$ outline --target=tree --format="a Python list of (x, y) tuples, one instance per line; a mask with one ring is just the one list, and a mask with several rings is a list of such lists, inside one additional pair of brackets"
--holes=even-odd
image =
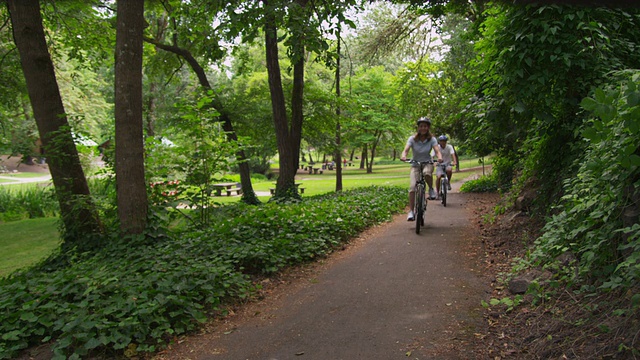
[[(197, 51), (206, 54), (202, 56), (208, 61), (220, 61), (224, 54), (217, 40), (219, 38), (210, 24), (218, 13), (223, 10), (225, 4), (209, 4), (208, 14), (203, 14), (196, 4), (191, 3), (175, 8), (169, 6), (165, 7), (168, 19), (159, 18), (156, 38), (145, 37), (144, 40), (162, 50), (175, 55), (186, 61), (196, 76), (200, 85), (204, 91), (214, 95), (211, 105), (220, 115), (219, 120), (222, 124), (229, 141), (238, 143), (238, 138), (232, 120), (233, 115), (229, 113), (209, 81), (204, 68), (189, 48), (193, 48)], [(244, 149), (239, 149), (236, 153), (243, 192), (242, 199), (245, 203), (254, 204), (259, 203), (252, 186), (249, 164)], [(211, 34), (202, 40), (189, 42), (181, 32), (195, 31), (194, 27), (200, 29), (202, 33)], [(167, 44), (163, 42), (170, 30), (169, 35), (173, 44)], [(169, 29), (168, 23), (174, 24)], [(204, 24), (199, 22), (205, 19)], [(179, 44), (184, 42), (183, 47)]]
[(395, 133), (404, 127), (398, 127), (402, 122), (396, 107), (395, 95), (396, 91), (394, 86), (395, 80), (393, 74), (386, 72), (382, 66), (370, 68), (361, 68), (352, 79), (353, 85), (352, 92), (348, 95), (351, 108), (349, 119), (345, 121), (344, 126), (354, 133), (355, 140), (363, 149), (362, 165), (366, 167), (368, 173), (372, 172), (375, 154), (381, 140), (390, 138)]
[(99, 233), (101, 228), (97, 213), (90, 199), (89, 190), (69, 126), (57, 83), (53, 65), (47, 47), (38, 0), (28, 0), (24, 1), (12, 0), (7, 2), (13, 30), (14, 40), (19, 52), (23, 71), (32, 108), (44, 149), (47, 155), (51, 174), (60, 206), (62, 220), (65, 230), (65, 248), (71, 248), (76, 246), (80, 249), (90, 249), (96, 245), (85, 240), (92, 234)]
[[(343, 184), (342, 183), (342, 154), (341, 123), (340, 119), (341, 113), (341, 108), (339, 104), (336, 108), (336, 143), (335, 160), (337, 165), (336, 172), (336, 192), (342, 191)], [(338, 24), (337, 43), (336, 69), (335, 72), (335, 86), (336, 96), (339, 100), (341, 95), (340, 86), (340, 61), (341, 51), (340, 24)]]
[[(277, 198), (299, 198), (295, 186), (295, 177), (298, 167), (303, 117), (302, 108), (302, 102), (304, 87), (304, 44), (300, 36), (293, 40), (294, 55), (292, 59), (293, 67), (293, 84), (291, 104), (291, 123), (289, 124), (282, 82), (278, 53), (277, 9), (272, 2), (265, 1), (266, 14), (264, 27), (265, 37), (266, 64), (268, 70), (272, 109), (278, 147), (280, 167), (275, 196)], [(306, 1), (301, 1), (292, 6), (292, 10), (303, 11)]]
[(115, 111), (116, 131), (115, 162), (118, 215), (121, 231), (126, 234), (140, 234), (146, 229), (148, 206), (144, 166), (144, 147), (142, 105), (142, 51), (144, 22), (144, 2), (137, 1), (117, 0), (117, 17), (115, 59)]
[[(299, 198), (294, 183), (299, 161), (302, 127), (304, 116), (303, 112), (305, 63), (308, 51), (324, 55), (329, 47), (323, 35), (323, 22), (336, 18), (343, 23), (347, 22), (344, 13), (355, 1), (328, 2), (319, 4), (303, 0), (290, 1), (286, 0), (272, 0), (259, 3), (253, 7), (247, 6), (231, 20), (240, 20), (247, 26), (243, 29), (246, 40), (256, 37), (260, 29), (250, 25), (259, 26), (264, 33), (266, 66), (268, 71), (274, 124), (280, 160), (280, 171), (276, 187), (275, 199)], [(293, 75), (289, 115), (285, 96), (279, 60), (279, 51), (278, 46), (280, 39), (284, 40)], [(284, 29), (284, 37), (278, 33), (279, 29)]]
[[(570, 169), (571, 160), (582, 151), (582, 146), (576, 137), (578, 128), (584, 123), (584, 114), (578, 105), (592, 88), (606, 79), (606, 74), (617, 69), (640, 67), (640, 56), (637, 50), (640, 24), (640, 16), (637, 10), (631, 12), (617, 9), (597, 8), (581, 8), (555, 5), (541, 6), (519, 6), (495, 5), (483, 26), (483, 37), (476, 45), (477, 57), (470, 70), (475, 99), (469, 106), (467, 127), (471, 138), (478, 137), (481, 144), (488, 144), (506, 160), (523, 168), (524, 178), (531, 177), (539, 180), (538, 185), (543, 187), (541, 193), (536, 199), (536, 204), (543, 212), (557, 197), (562, 179), (557, 176), (555, 167)], [(506, 178), (504, 182), (510, 184), (513, 167), (507, 166), (504, 170)], [(565, 174), (570, 175), (572, 170), (566, 170)], [(550, 162), (557, 166), (548, 167)]]

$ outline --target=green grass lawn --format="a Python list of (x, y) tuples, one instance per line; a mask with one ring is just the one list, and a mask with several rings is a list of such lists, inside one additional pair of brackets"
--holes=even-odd
[[(59, 246), (60, 242), (57, 230), (57, 218), (46, 218), (44, 219), (33, 219), (0, 224), (0, 257), (0, 277), (6, 276), (17, 269), (31, 265), (44, 258)], [(357, 166), (343, 168), (343, 190), (359, 187), (375, 185), (402, 186), (409, 187), (409, 164), (399, 162), (386, 162), (380, 165), (374, 165), (372, 174), (368, 174)], [(303, 196), (311, 196), (335, 191), (336, 179), (335, 171), (326, 170), (321, 174), (298, 173), (296, 179), (305, 190)], [(270, 188), (275, 188), (275, 181), (253, 182), (254, 191), (268, 194)], [(39, 186), (36, 182), (26, 184), (4, 185), (7, 190), (19, 190)], [(461, 164), (461, 169), (479, 166), (478, 159), (462, 159)], [(241, 198), (237, 196), (222, 196), (215, 199), (221, 204), (236, 202)], [(473, 173), (454, 173), (453, 182), (460, 181)], [(262, 202), (267, 202), (272, 196), (258, 196)], [(491, 163), (489, 158), (486, 163)]]
[(55, 249), (60, 245), (60, 241), (57, 226), (57, 218), (38, 218), (0, 224), (0, 232), (2, 235), (0, 238), (0, 277), (5, 277), (15, 270), (32, 265), (49, 255)]
[[(397, 162), (374, 165), (372, 174), (367, 174), (365, 170), (355, 166), (343, 168), (343, 176), (342, 183), (345, 190), (358, 187), (376, 185), (380, 186), (384, 185), (391, 186), (409, 186), (409, 165), (398, 160)], [(300, 187), (304, 188), (304, 196), (311, 196), (331, 192), (335, 190), (336, 174), (335, 170), (324, 170), (322, 174), (317, 174), (299, 173), (296, 177), (296, 182), (301, 183)], [(256, 192), (269, 192), (269, 188), (275, 188), (275, 181), (267, 181), (263, 182), (253, 182), (253, 187)], [(472, 159), (463, 159), (460, 164), (461, 170), (481, 166), (478, 162), (478, 158)], [(238, 201), (240, 197), (235, 196), (229, 197), (226, 196), (216, 197), (216, 201), (222, 203), (230, 203)], [(473, 174), (464, 172), (459, 173), (453, 172), (453, 183), (457, 182)], [(270, 196), (257, 196), (261, 201), (266, 202), (272, 197)], [(481, 173), (482, 170), (476, 170)]]

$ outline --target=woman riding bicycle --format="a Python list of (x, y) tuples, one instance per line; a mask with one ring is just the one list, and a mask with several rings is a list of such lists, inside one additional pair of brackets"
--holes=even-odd
[[(442, 155), (437, 145), (437, 141), (430, 132), (431, 124), (431, 120), (425, 117), (422, 117), (417, 120), (417, 134), (410, 136), (401, 155), (401, 160), (406, 161), (406, 157), (410, 148), (412, 150), (413, 160), (420, 162), (432, 162), (431, 151), (433, 149), (440, 163), (442, 160)], [(434, 167), (432, 163), (424, 167), (424, 173), (419, 175), (420, 169), (420, 165), (412, 165), (410, 176), (409, 203), (410, 210), (407, 219), (409, 221), (413, 221), (415, 217), (413, 212), (415, 199), (415, 185), (421, 175), (423, 175), (429, 188), (429, 198), (434, 200), (436, 195), (432, 185), (433, 181), (432, 176)]]

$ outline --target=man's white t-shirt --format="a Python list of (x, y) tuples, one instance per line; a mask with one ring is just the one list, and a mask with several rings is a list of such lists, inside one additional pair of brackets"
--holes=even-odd
[(452, 163), (453, 155), (455, 152), (452, 146), (453, 145), (448, 144), (443, 148), (439, 145), (438, 145), (442, 156), (443, 162), (444, 163), (448, 165)]

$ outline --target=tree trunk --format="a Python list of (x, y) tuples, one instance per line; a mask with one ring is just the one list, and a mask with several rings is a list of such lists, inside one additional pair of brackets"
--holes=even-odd
[(363, 149), (361, 155), (360, 169), (365, 169), (366, 167), (367, 162), (368, 158), (367, 144), (364, 144)]
[(367, 173), (373, 173), (372, 169), (373, 167), (376, 150), (382, 135), (382, 131), (376, 131), (376, 139), (371, 146), (370, 154), (370, 159), (367, 164)]
[[(338, 105), (336, 109), (336, 148), (334, 157), (336, 164), (336, 187), (335, 191), (338, 192), (342, 191), (343, 187), (342, 180), (342, 160), (341, 137), (341, 123), (340, 121), (341, 109), (338, 101)], [(339, 100), (341, 94), (340, 93), (340, 52), (341, 48), (340, 31), (339, 27), (337, 37), (337, 47), (336, 70), (336, 96)]]
[(295, 185), (295, 175), (297, 171), (301, 134), (301, 128), (303, 116), (302, 107), (304, 59), (300, 56), (294, 64), (294, 73), (292, 103), (292, 120), (291, 129), (289, 129), (284, 94), (278, 57), (278, 44), (276, 23), (273, 14), (267, 12), (265, 24), (265, 37), (266, 61), (274, 122), (279, 155), (280, 166), (275, 195), (275, 199), (299, 198)]
[(145, 180), (144, 165), (144, 150), (142, 100), (142, 48), (144, 24), (144, 1), (137, 1), (117, 0), (117, 17), (115, 63), (115, 123), (116, 127), (115, 162), (118, 214), (121, 231), (125, 234), (139, 234), (143, 232), (147, 223), (148, 203)]
[(73, 139), (60, 94), (51, 58), (47, 47), (38, 0), (8, 0), (7, 3), (11, 19), (15, 44), (18, 49), (34, 116), (45, 153), (47, 154), (49, 167), (60, 206), (61, 216), (65, 231), (64, 240), (64, 247), (70, 248), (77, 245), (80, 250), (88, 250), (95, 248), (96, 244), (80, 242), (80, 240), (95, 238), (87, 235), (101, 232), (101, 227), (97, 213), (91, 200), (88, 186)]

